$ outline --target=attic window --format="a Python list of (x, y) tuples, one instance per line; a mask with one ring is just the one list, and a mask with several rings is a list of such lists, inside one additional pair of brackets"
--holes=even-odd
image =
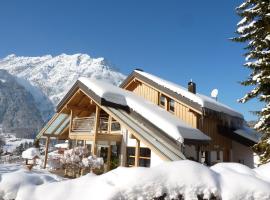
[(169, 99), (169, 111), (174, 112), (175, 110), (175, 101), (171, 99)]
[(166, 97), (162, 94), (160, 95), (159, 104), (160, 106), (165, 107), (166, 101)]

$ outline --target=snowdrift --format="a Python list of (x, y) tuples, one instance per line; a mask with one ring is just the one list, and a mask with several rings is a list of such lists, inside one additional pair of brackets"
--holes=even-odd
[(153, 199), (156, 197), (165, 197), (163, 199), (176, 199), (180, 197), (188, 200), (195, 199), (199, 196), (208, 199), (212, 197), (225, 200), (238, 199), (254, 199), (263, 200), (270, 199), (270, 182), (269, 178), (270, 164), (267, 164), (255, 169), (251, 169), (243, 165), (235, 163), (221, 163), (209, 168), (201, 164), (191, 161), (186, 160), (182, 161), (168, 162), (153, 168), (126, 168), (120, 167), (105, 174), (98, 176), (91, 173), (79, 178), (70, 180), (63, 180), (51, 175), (38, 171), (28, 172), (22, 169), (1, 174), (0, 183), (0, 198), (7, 199), (16, 197), (16, 200), (54, 200), (58, 199), (69, 200), (82, 200), (97, 199), (101, 200), (110, 199)]

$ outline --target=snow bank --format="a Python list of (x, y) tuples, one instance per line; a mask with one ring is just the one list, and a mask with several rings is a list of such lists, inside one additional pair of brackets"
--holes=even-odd
[[(153, 197), (158, 197), (166, 193), (169, 198), (176, 198), (179, 194), (183, 194), (186, 199), (192, 199), (198, 195), (202, 195), (206, 198), (210, 197), (211, 194), (218, 195), (218, 189), (217, 185), (216, 174), (201, 164), (189, 161), (182, 161), (180, 162), (170, 162), (154, 168), (126, 168), (120, 167), (108, 173), (98, 176), (90, 174), (77, 179), (61, 182), (43, 185), (39, 187), (32, 187), (20, 192), (17, 199), (22, 200), (26, 198), (29, 200), (33, 200), (37, 199), (42, 200), (57, 199), (74, 200), (80, 198), (80, 200), (97, 199), (101, 200), (106, 199), (153, 199)], [(50, 190), (49, 194), (45, 193)]]
[[(270, 167), (269, 163), (253, 170), (243, 165), (236, 163), (221, 163), (209, 168), (201, 164), (187, 160), (183, 161), (168, 162), (152, 168), (126, 168), (120, 167), (105, 174), (98, 176), (92, 174), (88, 174), (82, 177), (76, 179), (61, 181), (51, 176), (48, 177), (40, 172), (28, 172), (21, 170), (8, 174), (4, 174), (0, 180), (1, 195), (7, 195), (5, 192), (8, 188), (13, 197), (17, 196), (16, 200), (53, 200), (57, 199), (72, 200), (79, 200), (97, 199), (101, 200), (114, 199), (152, 199), (156, 197), (164, 196), (168, 199), (178, 198), (180, 194), (186, 200), (190, 200), (197, 199), (198, 196), (208, 199), (212, 196), (220, 197), (224, 200), (246, 199), (261, 200), (270, 199), (270, 182), (266, 180)], [(13, 179), (18, 174), (18, 180)], [(20, 186), (16, 185), (20, 181)], [(18, 186), (17, 190), (14, 186)], [(10, 183), (10, 186), (5, 183)]]
[[(28, 169), (22, 167), (22, 166), (11, 164), (7, 165), (0, 165), (0, 199), (8, 200), (15, 199), (17, 195), (18, 191), (21, 191), (30, 186), (34, 186), (41, 185), (47, 183), (51, 183), (57, 181), (63, 180), (62, 178), (44, 171), (38, 170), (29, 171)], [(29, 199), (25, 198), (25, 200)]]
[[(240, 199), (251, 199), (266, 200), (270, 199), (270, 182), (268, 182), (258, 176), (255, 170), (251, 170), (251, 169), (243, 165), (236, 163), (219, 163), (210, 168), (219, 174), (219, 179), (220, 189), (221, 195), (224, 200), (229, 199), (227, 200)], [(270, 167), (268, 165), (268, 172), (270, 171)]]
[(270, 182), (270, 163), (262, 165), (257, 168), (254, 169), (254, 170), (260, 177), (269, 182)]
[(207, 96), (198, 93), (194, 94), (190, 92), (185, 88), (177, 84), (170, 82), (148, 73), (142, 71), (136, 70), (135, 71), (135, 72), (153, 81), (159, 85), (160, 85), (181, 95), (191, 100), (192, 101), (197, 103), (203, 107), (205, 107), (216, 111), (225, 113), (229, 115), (234, 116), (241, 118), (243, 118), (243, 115), (229, 107)]
[(32, 148), (34, 147), (30, 148), (22, 152), (22, 158), (27, 159), (32, 159), (36, 158), (40, 156), (40, 153), (38, 148)]
[(179, 142), (183, 142), (185, 138), (190, 139), (205, 140), (209, 140), (211, 139), (199, 130), (193, 128), (177, 118), (173, 115), (161, 108), (156, 105), (133, 93), (107, 83), (100, 81), (91, 79), (83, 78), (79, 78), (79, 81), (89, 88), (92, 91), (100, 97), (105, 99), (110, 102), (129, 107), (142, 116), (146, 117), (150, 122), (154, 124), (170, 136)]

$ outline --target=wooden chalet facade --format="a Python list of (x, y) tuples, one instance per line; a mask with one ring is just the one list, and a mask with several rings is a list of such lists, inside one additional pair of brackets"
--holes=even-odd
[(258, 141), (259, 137), (257, 133), (246, 126), (243, 116), (239, 113), (218, 102), (212, 102), (216, 100), (206, 98), (210, 103), (214, 104), (213, 108), (208, 108), (202, 106), (191, 98), (188, 97), (196, 94), (196, 84), (192, 82), (188, 82), (188, 95), (181, 94), (181, 92), (176, 92), (178, 87), (182, 87), (167, 81), (138, 69), (133, 71), (123, 82), (120, 86), (125, 89), (131, 91), (166, 110), (181, 120), (193, 127), (200, 130), (211, 138), (209, 145), (201, 146), (198, 150), (198, 146), (186, 145), (186, 150), (184, 153), (186, 157), (192, 159), (212, 165), (217, 162), (240, 162), (253, 168), (253, 154), (251, 147)]
[[(46, 147), (44, 168), (46, 165), (48, 154), (48, 150), (50, 139), (55, 138), (59, 140), (67, 140), (71, 141), (71, 148), (78, 145), (85, 146), (91, 151), (91, 154), (103, 157), (106, 165), (106, 171), (110, 170), (112, 160), (116, 165), (127, 166), (143, 166), (148, 167), (156, 165), (163, 161), (169, 161), (185, 159), (182, 150), (183, 144), (163, 130), (146, 116), (144, 116), (128, 106), (111, 101), (97, 94), (93, 89), (88, 87), (84, 82), (79, 79), (58, 105), (56, 113), (41, 131), (35, 139), (46, 138)], [(183, 125), (178, 126), (178, 120), (170, 114), (153, 104), (148, 105), (148, 102), (142, 98), (136, 99), (137, 95), (132, 93), (128, 95), (132, 101), (136, 101), (142, 106), (147, 105), (149, 110), (154, 112), (153, 115), (157, 112), (162, 115), (163, 119), (172, 118), (176, 123), (176, 130), (179, 131), (179, 136), (185, 132), (184, 138), (187, 143), (194, 144), (201, 146), (208, 144), (210, 138), (198, 130), (188, 126), (180, 127)], [(125, 90), (108, 84), (103, 87), (106, 88), (111, 87), (111, 89), (117, 90), (121, 95), (119, 99), (125, 96)], [(97, 82), (99, 83), (90, 82), (89, 84), (98, 86), (105, 83)], [(110, 88), (108, 96), (117, 96), (117, 94), (110, 93)]]
[[(58, 104), (55, 114), (37, 136), (35, 139), (46, 138), (45, 167), (47, 162), (49, 142), (51, 138), (70, 141), (70, 148), (79, 145), (87, 147), (92, 154), (103, 158), (105, 162), (105, 172), (116, 166), (142, 166), (149, 167), (154, 166), (164, 161), (171, 161), (185, 159), (190, 159), (210, 165), (222, 161), (232, 161), (241, 162), (250, 166), (253, 164), (253, 157), (250, 148), (256, 141), (253, 136), (245, 137), (244, 120), (237, 112), (234, 116), (205, 107), (177, 93), (145, 75), (140, 71), (136, 70), (118, 87), (81, 77)], [(195, 85), (190, 84), (190, 90), (195, 90)], [(140, 110), (146, 109), (145, 113)]]

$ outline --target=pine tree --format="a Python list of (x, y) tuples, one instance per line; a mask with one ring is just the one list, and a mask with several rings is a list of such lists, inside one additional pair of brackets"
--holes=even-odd
[(249, 77), (244, 81), (241, 84), (245, 86), (251, 86), (254, 88), (241, 99), (239, 101), (243, 103), (251, 99), (256, 98), (263, 103), (264, 106), (261, 111), (255, 112), (259, 116), (259, 120), (255, 127), (258, 131), (262, 133), (262, 138), (260, 142), (253, 147), (254, 151), (260, 156), (261, 163), (265, 163), (270, 161), (270, 0), (245, 0), (243, 4), (236, 8), (238, 14), (242, 19), (237, 25), (238, 27), (236, 32), (238, 36), (232, 40), (246, 44), (246, 54), (245, 52), (246, 60), (245, 66), (251, 70)]

